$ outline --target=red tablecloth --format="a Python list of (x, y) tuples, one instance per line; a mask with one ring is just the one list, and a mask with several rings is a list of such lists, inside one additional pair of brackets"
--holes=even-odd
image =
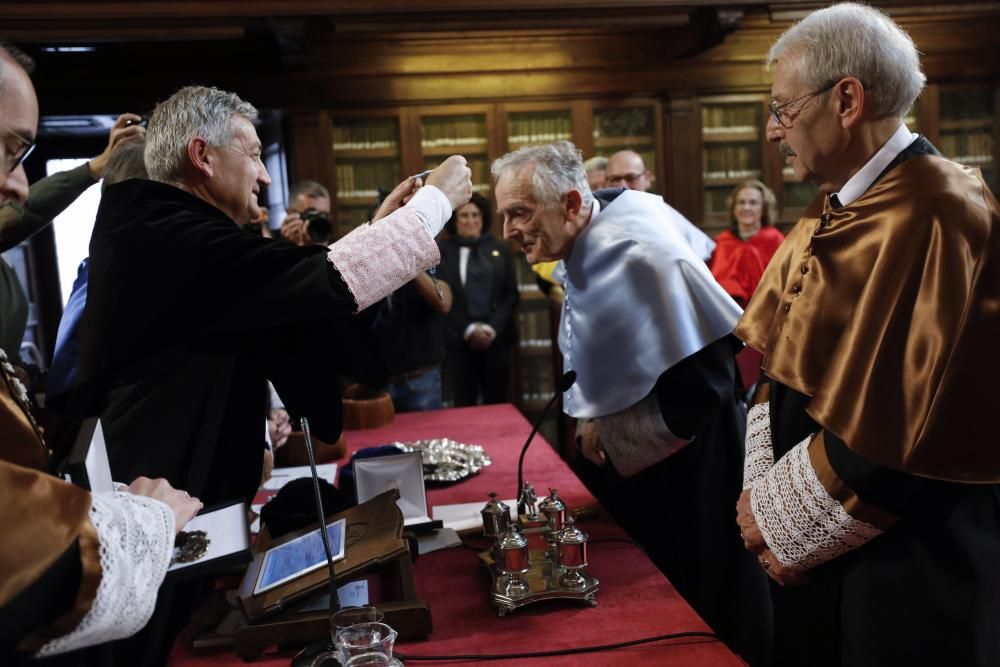
[[(671, 633), (709, 629), (640, 550), (626, 543), (591, 543), (588, 570), (601, 581), (597, 608), (560, 603), (537, 603), (500, 619), (486, 598), (489, 578), (473, 550), (458, 548), (424, 554), (414, 564), (417, 594), (431, 605), (434, 631), (427, 639), (399, 642), (399, 651), (413, 655), (473, 655), (544, 651), (627, 641)], [(391, 426), (365, 431), (350, 431), (345, 434), (349, 450), (396, 441), (443, 437), (484, 446), (494, 463), (475, 476), (451, 486), (427, 488), (429, 506), (467, 502), (486, 502), (489, 491), (495, 491), (505, 498), (513, 497), (517, 484), (517, 457), (531, 426), (512, 405), (501, 405), (398, 415)], [(498, 665), (680, 665), (689, 666), (744, 665), (719, 641), (697, 638), (642, 645), (610, 651), (531, 659), (491, 661)], [(595, 500), (550, 446), (539, 436), (526, 455), (524, 474), (543, 498), (548, 487), (556, 487), (570, 508)], [(243, 663), (229, 651), (195, 655), (179, 642), (170, 664), (189, 667)], [(608, 518), (598, 518), (579, 522), (592, 541), (625, 536), (622, 529)], [(253, 663), (268, 666), (287, 665), (289, 657), (267, 656)], [(436, 664), (469, 664), (459, 660)]]

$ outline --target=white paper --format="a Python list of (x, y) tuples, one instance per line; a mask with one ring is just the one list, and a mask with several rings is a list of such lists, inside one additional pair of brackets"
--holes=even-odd
[(418, 451), (403, 454), (354, 460), (354, 466), (357, 497), (359, 504), (391, 489), (397, 489), (400, 494), (397, 504), (404, 518), (404, 525), (429, 522), (421, 456)]
[[(275, 491), (279, 490), (286, 484), (294, 479), (305, 477), (311, 477), (311, 470), (309, 465), (304, 466), (297, 466), (278, 468), (274, 468), (270, 478), (263, 484), (262, 488), (266, 490), (271, 490)], [(337, 463), (317, 464), (317, 474), (320, 479), (324, 479), (332, 484), (335, 479), (337, 468)]]
[(103, 493), (116, 491), (115, 484), (112, 479), (109, 460), (101, 422), (97, 419), (85, 461), (85, 465), (90, 489), (92, 493)]
[[(338, 596), (341, 608), (355, 606), (365, 606), (369, 604), (369, 597), (368, 580), (361, 580), (349, 582), (338, 588)], [(318, 611), (328, 610), (330, 606), (329, 599), (329, 593), (325, 593), (306, 605), (298, 609), (299, 612)]]
[(260, 529), (261, 521), (260, 513), (263, 506), (263, 504), (251, 504), (251, 510), (255, 516), (255, 518), (250, 526), (250, 532), (255, 535), (259, 533)]
[[(482, 528), (482, 519), (481, 510), (486, 506), (485, 502), (478, 502), (436, 506), (432, 507), (433, 519), (443, 521), (443, 527), (458, 531), (466, 531)], [(508, 513), (512, 521), (516, 510), (517, 500), (502, 500), (508, 507)]]
[(187, 523), (182, 530), (189, 532), (196, 530), (204, 530), (210, 541), (205, 555), (194, 561), (186, 563), (175, 563), (169, 567), (168, 572), (180, 569), (250, 548), (246, 526), (247, 519), (245, 505), (241, 502), (207, 513), (196, 516)]

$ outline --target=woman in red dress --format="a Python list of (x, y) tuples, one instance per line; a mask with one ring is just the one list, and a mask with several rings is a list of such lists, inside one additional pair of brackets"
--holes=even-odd
[(777, 219), (777, 203), (773, 192), (759, 180), (747, 180), (737, 186), (728, 199), (731, 228), (721, 233), (716, 239), (717, 245), (708, 265), (718, 283), (743, 307), (748, 302), (763, 274), (765, 268), (784, 238), (783, 234), (772, 225)]

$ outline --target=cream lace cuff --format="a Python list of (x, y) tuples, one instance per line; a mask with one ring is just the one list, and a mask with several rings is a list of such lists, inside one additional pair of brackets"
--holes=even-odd
[(328, 259), (341, 275), (354, 297), (358, 312), (370, 306), (440, 262), (440, 252), (425, 222), (429, 212), (411, 203), (377, 222), (361, 225), (330, 246)]
[(147, 623), (153, 612), (159, 587), (163, 580), (172, 556), (175, 536), (173, 511), (166, 504), (154, 499), (129, 493), (93, 494), (89, 517), (96, 530), (100, 546), (101, 579), (91, 608), (72, 632), (49, 642), (40, 649), (36, 657), (58, 654), (130, 636), (136, 633)]
[(857, 548), (884, 532), (870, 524), (855, 519), (845, 511), (844, 507), (829, 494), (818, 478), (811, 464), (808, 449), (812, 435), (797, 445), (777, 462), (764, 476), (753, 483), (751, 493), (751, 508), (764, 540), (781, 564), (793, 570), (805, 571)]
[(763, 402), (752, 406), (749, 411), (745, 443), (745, 457), (744, 466), (743, 489), (748, 489), (768, 472), (774, 464), (774, 456), (770, 423), (769, 402)]

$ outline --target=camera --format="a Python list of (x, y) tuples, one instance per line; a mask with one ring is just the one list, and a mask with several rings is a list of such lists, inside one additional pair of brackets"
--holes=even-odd
[(313, 208), (306, 208), (300, 215), (300, 219), (306, 223), (306, 228), (311, 242), (316, 243), (328, 243), (331, 239), (333, 228), (327, 213), (319, 211)]

